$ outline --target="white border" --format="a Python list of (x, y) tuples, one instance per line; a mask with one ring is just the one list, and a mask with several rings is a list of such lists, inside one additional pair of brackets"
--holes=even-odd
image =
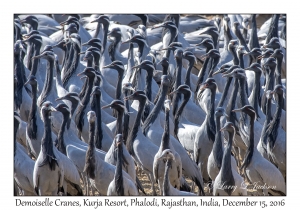
[[(299, 38), (299, 16), (296, 8), (299, 8), (296, 3), (291, 4), (292, 1), (256, 1), (258, 0), (244, 1), (239, 0), (185, 1), (137, 0), (131, 1), (127, 0), (93, 1), (61, 1), (56, 0), (38, 1), (26, 0), (28, 1), (5, 1), (6, 5), (2, 7), (0, 40), (2, 44), (0, 52), (1, 56), (1, 68), (0, 73), (1, 83), (1, 106), (0, 113), (1, 118), (0, 122), (1, 134), (1, 170), (2, 174), (1, 179), (1, 207), (4, 209), (9, 208), (15, 209), (15, 201), (12, 184), (13, 178), (13, 122), (12, 118), (13, 106), (13, 81), (12, 83), (13, 69), (13, 13), (33, 13), (50, 14), (54, 11), (57, 13), (83, 13), (87, 14), (106, 13), (160, 13), (164, 14), (169, 13), (188, 13), (205, 14), (210, 13), (214, 14), (233, 13), (267, 13), (271, 14), (278, 13), (287, 13), (287, 39), (288, 51), (287, 55), (288, 79), (288, 89), (287, 117), (288, 121), (287, 140), (288, 159), (287, 172), (287, 197), (251, 197), (248, 199), (260, 201), (263, 200), (285, 199), (285, 208), (292, 207), (299, 208), (297, 204), (299, 184), (298, 179), (300, 173), (298, 156), (299, 128), (300, 123), (298, 121), (299, 111), (299, 87), (295, 86), (300, 83), (299, 78), (299, 62), (300, 60), (298, 52), (299, 41), (295, 39)], [(241, 200), (246, 199), (239, 197), (225, 197), (232, 200)], [(61, 199), (72, 200), (80, 199), (77, 197), (64, 197)], [(109, 199), (122, 200), (123, 198), (111, 197)], [(76, 207), (63, 207), (66, 209), (73, 209)], [(23, 200), (36, 200), (28, 197)], [(221, 200), (222, 198), (211, 197), (216, 200)], [(90, 206), (83, 209), (95, 209)], [(210, 196), (202, 199), (210, 200)], [(32, 207), (21, 207), (27, 209), (32, 209)], [(111, 209), (120, 209), (120, 207), (110, 208)], [(135, 209), (141, 209), (141, 207), (132, 208)], [(172, 198), (177, 200), (181, 198)], [(222, 207), (226, 209), (231, 207)], [(44, 200), (41, 196), (40, 200)]]

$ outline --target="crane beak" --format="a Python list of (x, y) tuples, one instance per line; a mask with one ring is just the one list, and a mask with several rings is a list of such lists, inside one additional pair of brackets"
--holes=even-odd
[(169, 95), (173, 95), (175, 93), (179, 91), (177, 90), (174, 91), (170, 93), (169, 94)]
[(37, 59), (42, 57), (44, 55), (36, 55), (38, 56), (34, 56), (31, 58), (32, 60)]
[(240, 109), (235, 109), (230, 112), (240, 112), (242, 110)]
[(78, 53), (78, 55), (83, 54), (85, 54), (87, 52), (85, 51)]
[(223, 113), (225, 117), (229, 118), (227, 117), (230, 117), (225, 113)]
[(64, 97), (60, 97), (56, 99), (55, 100), (55, 101), (64, 100), (66, 98)]
[(127, 43), (131, 41), (131, 39), (129, 39), (123, 42), (121, 43), (123, 44)]
[(103, 107), (100, 109), (105, 109), (111, 107), (111, 104), (109, 104), (105, 106), (101, 106)]
[(103, 69), (106, 68), (111, 68), (113, 65), (110, 64), (102, 67)]
[(201, 83), (203, 84), (199, 84), (199, 86), (204, 85), (198, 90), (202, 90), (207, 88), (208, 86), (208, 84), (206, 83)]
[(213, 76), (221, 72), (222, 69), (220, 69), (218, 70), (211, 75)]
[(137, 66), (133, 66), (132, 69), (140, 68), (142, 66), (140, 65), (135, 65)]
[(77, 74), (77, 76), (85, 75), (85, 72), (80, 72), (82, 73)]
[(57, 108), (56, 110), (53, 106), (50, 106), (51, 113), (52, 112), (57, 112)]
[(84, 46), (88, 45), (88, 42), (84, 43), (81, 45)]

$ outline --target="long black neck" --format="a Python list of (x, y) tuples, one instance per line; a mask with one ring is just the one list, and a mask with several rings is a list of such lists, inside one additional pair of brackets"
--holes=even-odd
[(80, 49), (77, 45), (77, 44), (74, 43), (73, 46), (74, 49), (73, 56), (74, 59), (70, 60), (72, 61), (71, 64), (70, 68), (68, 68), (62, 79), (62, 82), (64, 86), (65, 88), (66, 86), (67, 85), (69, 80), (74, 73), (75, 73), (80, 61)]
[(18, 129), (19, 127), (19, 121), (18, 120), (14, 118), (14, 158), (16, 154), (17, 141), (16, 141)]
[(185, 79), (185, 84), (189, 86), (191, 89), (190, 81), (190, 77), (191, 71), (194, 65), (194, 61), (189, 61), (189, 65), (187, 71)]
[(266, 120), (265, 120), (261, 134), (261, 143), (263, 148), (265, 152), (266, 154), (267, 152), (267, 144), (268, 134), (267, 132), (268, 126), (272, 119), (271, 112), (271, 104), (272, 104), (271, 102), (272, 98), (266, 98), (266, 105), (265, 107), (266, 109), (264, 113), (266, 113)]
[(87, 78), (88, 80), (88, 87), (84, 96), (82, 100), (81, 99), (82, 106), (80, 103), (79, 105), (75, 115), (75, 123), (78, 130), (78, 134), (79, 138), (81, 138), (81, 134), (83, 126), (83, 121), (84, 113), (85, 113), (84, 111), (86, 107), (89, 102), (90, 98), (90, 95), (92, 91), (94, 76), (91, 76)]
[(214, 104), (216, 92), (216, 87), (215, 87), (211, 89), (211, 97), (210, 102), (208, 108), (207, 119), (207, 127), (206, 125), (207, 133), (209, 138), (213, 143), (215, 140), (215, 136), (216, 132), (215, 127), (214, 113), (215, 111)]
[(211, 65), (211, 68), (208, 74), (208, 78), (211, 78), (215, 68), (216, 68), (217, 65), (220, 59), (218, 56), (217, 58), (213, 58), (213, 62), (212, 60), (213, 65)]
[(97, 22), (97, 25), (96, 30), (93, 37), (91, 38), (97, 38), (99, 34), (101, 25), (101, 23)]
[(177, 111), (175, 115), (174, 122), (174, 133), (177, 140), (179, 140), (178, 135), (179, 123), (179, 119), (183, 112), (184, 108), (188, 102), (190, 97), (190, 94), (185, 94), (184, 97), (183, 101)]
[[(36, 59), (32, 60), (32, 65), (30, 71), (31, 69), (30, 75), (34, 75), (35, 76), (38, 69), (38, 64), (39, 66), (40, 59)], [(33, 56), (41, 55), (40, 54), (41, 43), (36, 43), (34, 47), (34, 52)]]
[(115, 136), (118, 134), (122, 134), (123, 132), (123, 122), (122, 124), (123, 120), (124, 110), (122, 109), (118, 109), (117, 112), (117, 122), (116, 120), (117, 124), (116, 125)]
[(122, 81), (124, 73), (124, 72), (123, 68), (122, 70), (118, 70), (118, 79), (116, 89), (115, 99), (116, 99), (120, 100), (121, 98), (122, 85)]
[(138, 42), (138, 52), (140, 52), (140, 55), (143, 56), (143, 54), (145, 43), (143, 42)]
[(168, 71), (169, 65), (162, 65), (163, 71), (163, 75), (168, 75)]
[(167, 195), (171, 194), (169, 193), (170, 187), (169, 189), (170, 184), (169, 177), (169, 170), (172, 164), (172, 160), (167, 160), (166, 163), (164, 176), (163, 187), (163, 195)]
[(239, 86), (238, 80), (236, 77), (234, 80), (233, 88), (234, 87), (231, 95), (227, 106), (226, 109), (226, 113), (229, 117), (228, 116), (227, 121), (235, 123), (237, 120), (237, 118), (235, 112), (232, 112), (232, 111), (235, 107), (237, 95)]
[[(78, 95), (78, 96), (80, 99), (81, 100), (82, 100), (87, 89), (88, 85), (88, 81), (86, 78), (85, 80), (81, 90)], [(89, 59), (87, 62), (87, 67), (93, 67), (93, 63), (94, 59)]]
[(232, 79), (232, 77), (228, 77), (230, 78), (227, 78), (224, 90), (221, 98), (219, 102), (218, 107), (223, 107), (225, 100), (228, 94), (228, 92)]
[(54, 60), (52, 59), (48, 59), (46, 70), (46, 75), (45, 82), (43, 88), (43, 89), (40, 96), (41, 100), (40, 99), (39, 108), (45, 102), (46, 98), (52, 89), (53, 85), (53, 76)]
[[(152, 84), (153, 70), (147, 70), (146, 84), (145, 89), (146, 90), (144, 90), (147, 97), (150, 102), (152, 99)], [(143, 123), (147, 118), (149, 116), (150, 108), (150, 104), (147, 104), (145, 107), (144, 114), (142, 118)]]
[(272, 120), (268, 126), (267, 132), (268, 138), (268, 143), (271, 149), (273, 149), (274, 146), (277, 139), (279, 124), (280, 126), (280, 120), (283, 106), (284, 100), (283, 102), (283, 97), (282, 95), (278, 95), (277, 100), (277, 105), (273, 120)]
[[(176, 90), (181, 84), (181, 79), (182, 63), (182, 59), (180, 58), (176, 58), (176, 74), (175, 78), (176, 78), (174, 86), (174, 90)], [(179, 101), (181, 99), (181, 95), (178, 93), (176, 93), (173, 98), (173, 116), (175, 116), (175, 112), (176, 113)]]
[(260, 82), (261, 72), (255, 72), (254, 79), (255, 77), (255, 83), (254, 81), (252, 92), (254, 99), (255, 100), (249, 101), (251, 106), (255, 109), (258, 119), (260, 116), (258, 114), (258, 109), (260, 108), (259, 106), (260, 100), (259, 102), (260, 96)]
[(221, 135), (220, 127), (221, 129), (220, 122), (220, 116), (216, 116), (216, 131), (215, 140), (213, 146), (212, 153), (213, 151), (213, 156), (216, 162), (216, 164), (219, 170), (221, 169), (222, 160), (223, 154), (223, 149)]
[(116, 50), (117, 47), (121, 40), (121, 35), (118, 35), (114, 37), (116, 38), (114, 39), (108, 49), (108, 53), (110, 58), (112, 62), (116, 60), (115, 56)]
[[(209, 57), (207, 58), (206, 58), (203, 64), (203, 66), (201, 70), (200, 69), (200, 73), (197, 81), (196, 88), (195, 94), (196, 93), (197, 93), (199, 88), (198, 86), (203, 83), (205, 74), (208, 68), (208, 65), (210, 61), (211, 63), (212, 59), (213, 58)], [(207, 45), (206, 48), (207, 46), (206, 51), (206, 55), (212, 48), (213, 50), (213, 46), (211, 45)]]
[(240, 29), (238, 27), (234, 28), (237, 30), (235, 30), (236, 34), (237, 38), (238, 38), (241, 45), (244, 46), (246, 51), (249, 52), (249, 49), (245, 40), (241, 33)]
[[(249, 105), (249, 103), (246, 92), (246, 87), (245, 80), (247, 79), (243, 78), (239, 78), (238, 80), (239, 84), (239, 100), (241, 107), (246, 106), (244, 105)], [(240, 116), (240, 122), (244, 123), (244, 125), (246, 125), (248, 121), (248, 117), (247, 116), (243, 111)]]
[(233, 56), (233, 64), (235, 65), (239, 65), (239, 60), (237, 54), (235, 50), (235, 48), (230, 48), (230, 51)]
[(66, 155), (67, 155), (66, 150), (66, 146), (64, 140), (64, 134), (66, 127), (67, 124), (70, 119), (69, 118), (69, 113), (63, 113), (63, 121), (60, 127), (57, 138), (58, 140), (58, 145), (57, 147), (59, 151)]
[(268, 33), (266, 39), (265, 43), (269, 43), (270, 41), (273, 37), (277, 37), (278, 39), (278, 27), (279, 19), (280, 15), (278, 14), (274, 14), (272, 18)]
[(282, 59), (284, 58), (280, 57), (277, 57), (277, 63), (275, 73), (275, 78), (276, 82), (275, 80), (275, 85), (282, 85), (281, 78), (281, 71)]
[(64, 71), (67, 72), (70, 67), (71, 67), (74, 56), (74, 53), (73, 44), (70, 42), (69, 41), (66, 45), (66, 57), (67, 55), (66, 60), (66, 62), (64, 67)]
[(84, 172), (86, 172), (88, 178), (95, 179), (95, 166), (96, 168), (95, 159), (95, 144), (94, 140), (95, 136), (95, 122), (90, 122), (89, 125), (89, 137), (88, 148), (86, 154), (85, 161)]
[(274, 67), (270, 66), (266, 68), (267, 73), (266, 76), (266, 80), (265, 91), (269, 90), (273, 90), (274, 88), (274, 69), (275, 71)]
[(164, 132), (162, 136), (161, 147), (163, 152), (166, 149), (170, 149), (170, 140), (169, 123), (169, 110), (167, 109), (165, 109), (165, 119)]
[[(127, 115), (124, 111), (124, 116), (123, 131), (123, 135), (124, 143), (126, 146), (127, 137), (128, 139), (129, 127), (129, 119), (130, 121), (129, 117), (130, 117), (128, 113)], [(124, 103), (129, 113), (130, 111), (129, 101), (127, 100), (125, 100)], [(128, 95), (128, 90), (125, 90), (124, 92), (124, 96), (127, 97)]]
[[(172, 28), (168, 28), (170, 33), (170, 40), (168, 44), (166, 45), (168, 46), (173, 42), (178, 42), (176, 41), (175, 41), (177, 37), (176, 34), (176, 30)], [(166, 55), (167, 58), (169, 58), (171, 51), (172, 50), (168, 49)]]
[(37, 135), (37, 122), (36, 124), (37, 116), (37, 85), (35, 84), (33, 84), (31, 85), (32, 89), (32, 102), (31, 107), (28, 118), (27, 125), (27, 134), (31, 141), (32, 140), (38, 140), (36, 139)]
[(16, 90), (17, 96), (17, 100), (15, 101), (16, 105), (16, 106), (19, 110), (22, 103), (22, 94), (24, 83), (25, 83), (23, 79), (22, 72), (22, 65), (23, 65), (20, 59), (20, 54), (15, 54), (14, 56), (15, 66), (15, 70), (14, 74), (16, 75), (17, 79), (17, 86)]
[(107, 42), (107, 37), (109, 25), (107, 24), (103, 24), (103, 40), (102, 38), (103, 42), (102, 55), (104, 51), (105, 51)]
[(247, 40), (248, 29), (247, 28), (243, 28), (243, 36), (244, 40)]
[(233, 39), (231, 30), (228, 24), (229, 23), (225, 24), (224, 25), (224, 48), (227, 52), (228, 48), (228, 46), (227, 48), (229, 41)]
[[(229, 140), (227, 146), (226, 146), (224, 151), (221, 169), (220, 174), (221, 172), (221, 183), (225, 186), (235, 186), (235, 181), (232, 173), (231, 162), (231, 150), (234, 133), (232, 132), (228, 132), (229, 134)], [(225, 188), (224, 191), (228, 193), (228, 195), (231, 195), (232, 191), (233, 193), (234, 188), (230, 187), (229, 188)]]
[(42, 110), (42, 113), (44, 121), (44, 134), (41, 143), (41, 153), (43, 154), (43, 158), (42, 162), (40, 162), (38, 166), (41, 167), (47, 164), (49, 165), (51, 171), (54, 171), (55, 169), (55, 163), (58, 167), (58, 164), (55, 155), (53, 151), (53, 143), (51, 135), (51, 125), (50, 112), (45, 110)]
[(120, 144), (117, 149), (117, 158), (116, 169), (115, 173), (114, 178), (116, 189), (117, 195), (120, 196), (124, 196), (124, 192), (123, 179), (122, 171), (123, 153), (123, 146), (124, 145)]
[(244, 161), (241, 167), (241, 169), (246, 169), (247, 167), (251, 162), (253, 156), (254, 150), (254, 120), (255, 116), (250, 116), (250, 120), (249, 135), (249, 145), (246, 152)]
[(210, 57), (208, 57), (204, 62), (202, 69), (200, 70), (200, 74), (197, 81), (196, 85), (196, 89), (194, 93), (194, 96), (196, 99), (198, 91), (200, 87), (200, 84), (202, 84), (204, 80), (205, 76), (205, 74), (208, 68), (208, 64), (212, 62), (212, 58)]
[(127, 149), (131, 155), (134, 155), (133, 146), (133, 144), (137, 136), (140, 124), (141, 124), (141, 119), (144, 109), (146, 102), (146, 98), (141, 98), (139, 101), (139, 106), (138, 111), (134, 124), (126, 142), (127, 144)]
[(32, 58), (34, 54), (34, 48), (33, 50), (34, 46), (34, 43), (28, 43), (27, 46), (27, 66), (28, 70), (31, 70), (32, 68)]
[(143, 127), (142, 125), (142, 130), (144, 134), (145, 135), (148, 131), (151, 126), (155, 121), (157, 118), (159, 113), (163, 106), (167, 92), (169, 87), (165, 85), (161, 84), (161, 88), (162, 88), (161, 94), (156, 104), (147, 118), (144, 122)]
[(257, 29), (256, 18), (256, 14), (252, 14), (254, 15), (251, 15), (252, 28), (250, 37), (249, 44), (250, 50), (252, 50), (254, 48), (260, 48), (260, 47), (257, 34)]
[(95, 140), (95, 144), (96, 148), (101, 149), (102, 147), (103, 134), (102, 127), (101, 109), (100, 108), (101, 106), (100, 101), (101, 95), (101, 91), (99, 94), (95, 94), (92, 96), (91, 103), (91, 110), (93, 110), (96, 114), (97, 118), (96, 131)]
[(244, 54), (240, 53), (238, 55), (239, 62), (239, 66), (243, 69), (246, 68), (244, 66), (244, 62), (243, 55)]

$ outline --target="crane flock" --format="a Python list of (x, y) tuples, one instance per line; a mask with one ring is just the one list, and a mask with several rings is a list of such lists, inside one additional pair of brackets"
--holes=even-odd
[(156, 14), (117, 14), (83, 15), (79, 14), (55, 15), (15, 15), (14, 24), (14, 196), (72, 195), (131, 196), (145, 195), (181, 196), (286, 195), (286, 15), (280, 14), (269, 15), (269, 19), (263, 23), (257, 22), (262, 15), (250, 14), (219, 14), (212, 18), (204, 15)]

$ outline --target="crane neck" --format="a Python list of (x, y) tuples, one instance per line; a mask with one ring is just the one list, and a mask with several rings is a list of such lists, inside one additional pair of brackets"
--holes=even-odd
[(231, 48), (230, 49), (230, 53), (232, 54), (233, 58), (233, 64), (235, 65), (239, 65), (239, 60), (236, 52), (235, 49)]
[(130, 154), (132, 155), (134, 154), (133, 147), (133, 143), (135, 140), (137, 136), (141, 122), (141, 118), (143, 113), (146, 102), (146, 98), (141, 98), (139, 101), (139, 106), (136, 118), (134, 124), (126, 142), (127, 144), (127, 148)]
[(170, 140), (169, 123), (169, 110), (167, 109), (165, 109), (165, 119), (164, 132), (162, 137), (161, 146), (163, 152), (166, 149), (170, 149)]
[(100, 102), (101, 98), (101, 91), (100, 94), (94, 94), (91, 99), (91, 110), (92, 110), (96, 113), (97, 119), (96, 130), (95, 141), (95, 145), (97, 149), (101, 149), (102, 147), (103, 134), (102, 125), (102, 121), (101, 110), (100, 108), (101, 106)]
[(255, 81), (254, 82), (252, 91), (249, 102), (250, 104), (255, 110), (257, 114), (258, 119), (260, 116), (258, 115), (258, 111), (260, 107), (259, 106), (260, 91), (261, 87), (260, 82), (261, 72), (255, 72), (254, 77)]
[(277, 63), (275, 73), (275, 81), (276, 79), (275, 84), (278, 85), (282, 85), (281, 78), (281, 73), (282, 59), (284, 58), (280, 57), (275, 58), (277, 59)]
[[(126, 141), (128, 137), (129, 127), (129, 114), (126, 114), (124, 111), (124, 117), (123, 130), (122, 134), (123, 133), (124, 144), (126, 145)], [(127, 100), (125, 100), (124, 103), (129, 113), (130, 111), (129, 101)], [(128, 90), (124, 90), (126, 91), (123, 91), (125, 97), (129, 96), (128, 95)]]
[(185, 79), (185, 84), (189, 86), (191, 89), (190, 77), (191, 71), (194, 65), (194, 61), (189, 61), (189, 63)]
[(228, 116), (227, 121), (232, 122), (233, 122), (233, 123), (237, 121), (236, 118), (237, 120), (235, 112), (232, 112), (232, 111), (235, 107), (237, 95), (239, 86), (238, 81), (238, 79), (236, 78), (234, 78), (233, 90), (229, 100), (229, 102), (226, 108), (226, 113), (229, 117)]
[(27, 125), (27, 133), (28, 137), (32, 140), (37, 140), (37, 104), (37, 84), (33, 84), (31, 85), (32, 93), (32, 102), (31, 107), (28, 118)]
[(215, 140), (216, 128), (215, 127), (214, 113), (215, 111), (214, 104), (216, 92), (216, 86), (215, 86), (211, 89), (211, 96), (210, 103), (208, 104), (208, 108), (207, 119), (209, 119), (205, 122), (207, 123), (206, 129), (207, 127), (207, 133), (209, 138), (213, 143)]
[(39, 161), (38, 166), (41, 167), (47, 164), (48, 165), (49, 165), (51, 171), (54, 171), (55, 169), (55, 165), (59, 166), (58, 165), (56, 157), (53, 151), (53, 143), (51, 135), (51, 120), (50, 116), (51, 116), (50, 112), (45, 110), (41, 110), (42, 114), (44, 123), (44, 134), (41, 143), (41, 149), (40, 154), (44, 154), (41, 156), (43, 157), (42, 162), (40, 162)]
[(252, 50), (254, 48), (260, 48), (260, 47), (257, 34), (257, 29), (256, 18), (256, 14), (255, 14), (251, 15), (252, 30), (251, 31), (249, 43), (250, 50)]
[(40, 95), (41, 100), (40, 101), (39, 108), (46, 100), (46, 98), (49, 94), (52, 89), (53, 85), (53, 76), (54, 60), (52, 59), (48, 59), (46, 70), (45, 82), (43, 88), (43, 89)]
[(64, 154), (65, 155), (67, 155), (66, 150), (66, 146), (64, 140), (64, 139), (66, 132), (65, 133), (66, 125), (68, 130), (70, 128), (70, 124), (71, 120), (69, 116), (69, 113), (62, 113), (63, 115), (63, 121), (60, 127), (57, 138), (58, 140), (58, 150)]
[(230, 78), (227, 78), (224, 90), (221, 98), (219, 102), (218, 107), (223, 107), (224, 105), (225, 100), (227, 97), (230, 85), (232, 81), (232, 77), (228, 77)]
[(278, 94), (277, 98), (277, 105), (273, 120), (271, 121), (267, 130), (268, 140), (269, 145), (271, 149), (273, 149), (276, 141), (277, 139), (279, 126), (280, 124), (280, 120), (282, 112), (283, 104), (284, 103), (283, 96)]
[[(183, 59), (179, 58), (174, 59), (176, 60), (176, 68), (175, 72), (176, 70), (175, 76), (176, 74), (175, 78), (176, 78), (174, 85), (174, 90), (176, 90), (181, 84), (181, 78), (182, 64), (182, 60)], [(173, 103), (173, 115), (175, 115), (175, 113), (176, 113), (179, 101), (181, 99), (181, 95), (179, 93), (175, 93), (175, 95), (174, 95), (172, 103)]]
[(221, 136), (221, 130), (220, 132), (221, 127), (220, 122), (220, 116), (216, 116), (216, 120), (215, 118), (216, 124), (216, 130), (215, 141), (214, 141), (212, 150), (213, 156), (216, 162), (216, 164), (219, 170), (221, 169), (222, 160), (223, 154), (223, 148)]
[(246, 169), (250, 163), (251, 163), (254, 152), (254, 121), (255, 115), (250, 115), (250, 119), (249, 134), (249, 145), (246, 152), (245, 156), (244, 161), (241, 167), (242, 169)]
[(114, 178), (117, 194), (119, 196), (124, 196), (123, 176), (122, 172), (123, 154), (123, 146), (124, 145), (120, 144), (117, 149), (117, 158), (116, 169), (115, 173)]
[(160, 88), (162, 88), (162, 90), (158, 100), (156, 104), (147, 118), (144, 122), (142, 129), (145, 136), (147, 132), (148, 132), (151, 126), (155, 121), (157, 118), (163, 106), (167, 92), (169, 87), (166, 85), (161, 84)]
[[(221, 179), (221, 183), (225, 185), (223, 186), (235, 186), (235, 181), (232, 173), (231, 162), (231, 150), (234, 133), (230, 132), (228, 132), (229, 134), (229, 138), (228, 143), (224, 150), (223, 156), (221, 170), (220, 168)], [(228, 187), (223, 190), (229, 195), (231, 195), (234, 189), (235, 188)]]
[(189, 94), (184, 94), (184, 98), (182, 102), (175, 115), (174, 122), (174, 133), (177, 140), (179, 139), (178, 137), (179, 121), (180, 118), (183, 112), (184, 108), (188, 102), (191, 95)]
[(166, 163), (164, 176), (163, 187), (163, 195), (169, 195), (170, 193), (169, 194), (170, 188), (169, 174), (169, 170), (172, 164), (172, 160), (167, 160)]
[(266, 69), (266, 80), (265, 91), (269, 90), (273, 90), (274, 88), (274, 71), (275, 71), (274, 67), (268, 66)]

